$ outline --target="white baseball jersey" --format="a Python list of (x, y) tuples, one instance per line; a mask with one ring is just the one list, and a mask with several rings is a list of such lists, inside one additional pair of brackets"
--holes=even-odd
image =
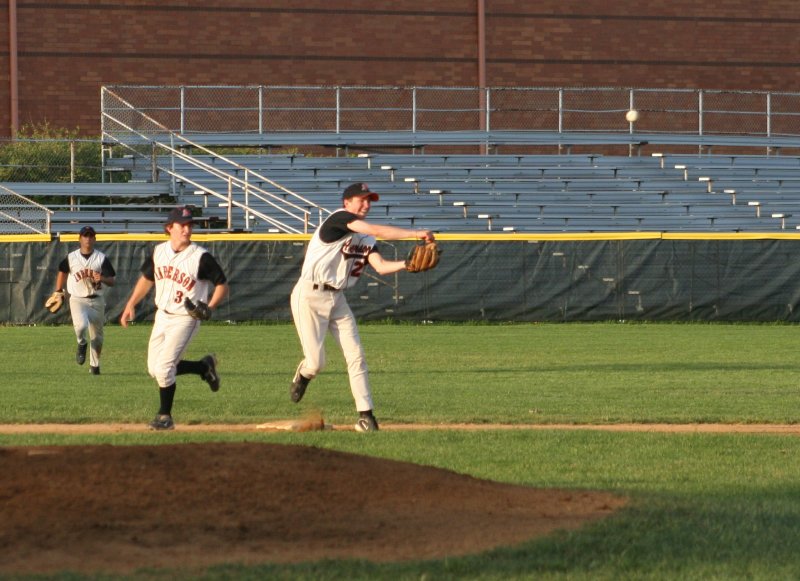
[(168, 241), (157, 245), (153, 254), (154, 278), (156, 290), (155, 303), (158, 309), (171, 314), (187, 314), (184, 305), (185, 298), (190, 298), (195, 304), (199, 300), (207, 302), (212, 286), (211, 281), (198, 279), (198, 272), (202, 255), (206, 253), (206, 249), (193, 243), (181, 251), (176, 253)]
[(107, 257), (101, 252), (95, 249), (89, 257), (84, 257), (80, 250), (80, 248), (68, 254), (67, 259), (69, 267), (69, 274), (67, 277), (67, 290), (69, 294), (74, 297), (81, 297), (98, 296), (102, 294), (104, 289), (102, 284), (93, 282), (92, 275), (92, 271), (102, 272), (102, 266)]
[[(309, 243), (301, 273), (300, 280), (333, 287), (337, 289), (346, 289), (356, 284), (366, 265), (368, 255), (375, 248), (376, 240), (373, 236), (352, 232), (330, 243), (323, 242), (319, 234), (324, 229), (324, 224), (316, 230)], [(353, 219), (358, 218), (341, 208), (329, 216), (326, 221), (339, 221), (344, 217), (339, 213), (343, 212)]]

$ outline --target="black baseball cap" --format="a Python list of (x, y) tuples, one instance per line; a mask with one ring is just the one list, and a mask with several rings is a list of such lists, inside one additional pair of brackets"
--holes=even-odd
[(85, 237), (92, 237), (96, 236), (96, 233), (93, 227), (89, 226), (85, 226), (80, 229), (79, 235)]
[(361, 182), (352, 184), (345, 189), (341, 198), (346, 199), (358, 196), (367, 196), (371, 201), (375, 201), (379, 200), (379, 196), (377, 193), (370, 191), (369, 187), (366, 183)]
[(183, 224), (193, 223), (193, 218), (191, 210), (187, 206), (182, 206), (172, 209), (170, 212), (167, 219), (166, 224), (170, 224), (174, 223)]

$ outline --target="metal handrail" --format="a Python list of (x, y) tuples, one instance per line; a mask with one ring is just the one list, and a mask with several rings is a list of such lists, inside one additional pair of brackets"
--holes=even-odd
[(54, 213), (52, 210), (6, 187), (0, 184), (0, 190), (24, 202), (30, 207), (43, 211), (45, 218), (45, 231), (39, 230), (30, 225), (5, 212), (0, 211), (0, 215), (5, 218), (36, 233), (49, 235), (51, 232), (51, 218)]
[[(294, 228), (277, 220), (234, 199), (229, 195), (223, 195), (187, 177), (175, 173), (176, 177), (180, 177), (187, 183), (197, 188), (205, 194), (213, 196), (223, 201), (227, 204), (228, 208), (235, 207), (242, 209), (246, 213), (246, 220), (249, 224), (249, 218), (247, 214), (251, 214), (259, 218), (280, 229), (293, 233), (307, 233), (308, 229), (308, 222), (305, 222), (303, 231)], [(229, 230), (233, 229), (229, 211), (227, 226)]]
[[(320, 213), (320, 222), (324, 212), (330, 213), (330, 211), (283, 187), (260, 174), (240, 164), (232, 162), (233, 166), (245, 172), (245, 178), (243, 179), (223, 171), (177, 149), (159, 143), (158, 147), (162, 148), (179, 159), (183, 160), (215, 177), (224, 181), (230, 190), (234, 186), (239, 188), (247, 195), (254, 195), (257, 199), (286, 214), (308, 225), (311, 212), (293, 202), (284, 199), (270, 192), (255, 184), (248, 178), (252, 176), (260, 180), (265, 181), (313, 207), (317, 208)], [(203, 189), (204, 188), (178, 171), (158, 164), (158, 169), (174, 177), (180, 181), (195, 184)], [(300, 212), (304, 216), (298, 216), (284, 207), (288, 206)]]
[[(310, 226), (314, 226), (309, 219), (311, 211), (266, 190), (250, 181), (252, 177), (277, 189), (312, 208), (317, 208), (320, 223), (329, 210), (281, 185), (265, 176), (202, 146), (181, 135), (171, 131), (162, 124), (143, 113), (119, 96), (114, 95), (120, 102), (167, 135), (171, 145), (150, 137), (120, 120), (113, 117), (104, 110), (102, 114), (105, 123), (106, 117), (133, 134), (170, 154), (171, 167), (157, 166), (155, 153), (153, 161), (153, 171), (163, 171), (174, 178), (189, 183), (220, 198), (228, 200), (229, 207), (236, 206), (244, 210), (246, 226), (249, 230), (249, 218), (251, 214), (260, 217), (280, 229), (291, 232), (300, 232), (296, 228), (276, 220), (249, 206), (248, 199), (250, 195), (302, 223), (304, 233), (308, 233)], [(225, 181), (229, 195), (220, 194), (187, 178), (174, 169), (174, 159), (181, 159), (217, 178)], [(243, 171), (245, 175), (244, 180), (187, 154), (174, 146), (174, 141), (179, 141), (183, 146), (195, 148), (214, 156), (238, 171)], [(232, 201), (232, 192), (234, 186), (245, 192), (246, 204)], [(118, 143), (134, 151), (133, 147), (104, 130), (103, 134)], [(295, 215), (287, 206), (300, 212), (302, 216)], [(230, 215), (227, 227), (232, 228)]]
[[(218, 159), (223, 160), (237, 170), (241, 170), (247, 175), (252, 175), (260, 181), (265, 182), (274, 187), (310, 206), (315, 207), (319, 207), (316, 203), (268, 178), (262, 174), (251, 169), (237, 162), (231, 160), (219, 154), (193, 142), (186, 140), (185, 141), (193, 146), (199, 148)], [(166, 150), (176, 157), (185, 161), (199, 168), (219, 176), (229, 177), (245, 185), (249, 182), (238, 178), (234, 175), (228, 174), (211, 165), (204, 162), (175, 148), (159, 143), (158, 146)], [(294, 203), (283, 199), (258, 187), (251, 184), (250, 186), (262, 191), (269, 196), (282, 201), (298, 210), (307, 211)], [(164, 169), (161, 165), (158, 169)]]

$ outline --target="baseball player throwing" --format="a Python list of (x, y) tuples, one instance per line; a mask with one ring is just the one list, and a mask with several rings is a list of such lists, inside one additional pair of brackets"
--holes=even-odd
[(84, 225), (79, 234), (80, 248), (69, 253), (59, 266), (55, 290), (45, 305), (53, 312), (58, 311), (63, 303), (65, 285), (69, 298), (70, 310), (77, 343), (76, 361), (80, 366), (85, 363), (87, 350), (89, 346), (90, 374), (100, 375), (100, 359), (104, 338), (104, 327), (105, 311), (104, 288), (115, 284), (115, 270), (106, 255), (95, 249), (96, 233), (93, 227)]
[(300, 277), (291, 294), (291, 310), (302, 348), (304, 358), (297, 367), (290, 390), (290, 398), (296, 403), (301, 400), (310, 382), (325, 366), (324, 340), (328, 329), (340, 346), (347, 364), (350, 386), (359, 416), (355, 427), (358, 432), (378, 431), (378, 423), (373, 413), (373, 404), (365, 357), (354, 316), (347, 302), (343, 291), (357, 283), (367, 263), (383, 276), (407, 269), (408, 261), (391, 261), (383, 258), (376, 245), (376, 237), (391, 240), (414, 238), (433, 243), (435, 235), (429, 230), (413, 230), (369, 223), (365, 219), (373, 202), (379, 199), (379, 194), (370, 191), (366, 183), (354, 183), (343, 191), (343, 208), (332, 213), (314, 233), (307, 249)]
[(155, 287), (155, 302), (157, 310), (149, 342), (147, 363), (149, 374), (158, 382), (160, 399), (159, 411), (149, 426), (155, 430), (169, 430), (174, 428), (172, 409), (176, 386), (176, 376), (189, 373), (201, 376), (215, 393), (220, 385), (216, 357), (210, 353), (197, 362), (182, 359), (192, 339), (200, 328), (200, 321), (208, 319), (211, 313), (226, 297), (229, 291), (226, 276), (219, 264), (207, 250), (191, 241), (193, 222), (190, 210), (184, 206), (171, 210), (165, 229), (170, 239), (156, 246), (151, 257), (146, 260), (141, 270), (142, 274), (136, 284), (121, 316), (120, 323), (125, 328), (135, 317), (135, 306)]

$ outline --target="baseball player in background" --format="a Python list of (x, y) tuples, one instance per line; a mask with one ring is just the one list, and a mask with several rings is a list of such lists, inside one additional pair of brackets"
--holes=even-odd
[(56, 312), (63, 301), (65, 287), (69, 297), (70, 311), (77, 342), (76, 363), (83, 366), (89, 348), (90, 374), (100, 375), (100, 360), (104, 337), (105, 302), (104, 297), (105, 286), (114, 286), (116, 273), (110, 261), (106, 255), (95, 249), (96, 233), (92, 226), (83, 226), (79, 233), (80, 248), (73, 251), (59, 264), (55, 291), (51, 297), (59, 300)]
[(340, 346), (347, 364), (350, 386), (359, 416), (354, 429), (363, 432), (378, 431), (378, 423), (373, 413), (373, 404), (366, 362), (355, 319), (343, 291), (357, 283), (367, 263), (381, 275), (387, 275), (406, 269), (406, 261), (392, 261), (384, 259), (377, 248), (376, 239), (396, 240), (410, 238), (433, 242), (434, 236), (430, 230), (413, 230), (369, 223), (365, 220), (373, 202), (379, 200), (379, 194), (370, 191), (366, 183), (354, 183), (343, 191), (343, 208), (334, 212), (317, 228), (308, 245), (300, 277), (291, 294), (291, 310), (302, 348), (304, 358), (297, 367), (290, 390), (290, 397), (295, 404), (301, 400), (310, 382), (325, 366), (324, 340), (328, 329)]
[(199, 330), (201, 320), (207, 320), (228, 294), (229, 288), (225, 274), (215, 258), (204, 248), (192, 242), (193, 220), (191, 212), (187, 207), (177, 207), (170, 212), (165, 229), (170, 239), (156, 246), (151, 257), (147, 259), (141, 269), (142, 274), (136, 284), (120, 318), (121, 325), (126, 328), (135, 316), (135, 306), (155, 287), (155, 302), (157, 309), (149, 342), (147, 362), (149, 374), (158, 382), (160, 399), (159, 411), (149, 427), (155, 430), (170, 430), (174, 428), (172, 409), (176, 386), (176, 376), (189, 373), (201, 376), (215, 393), (220, 388), (216, 356), (210, 353), (197, 362), (182, 359), (192, 339)]

